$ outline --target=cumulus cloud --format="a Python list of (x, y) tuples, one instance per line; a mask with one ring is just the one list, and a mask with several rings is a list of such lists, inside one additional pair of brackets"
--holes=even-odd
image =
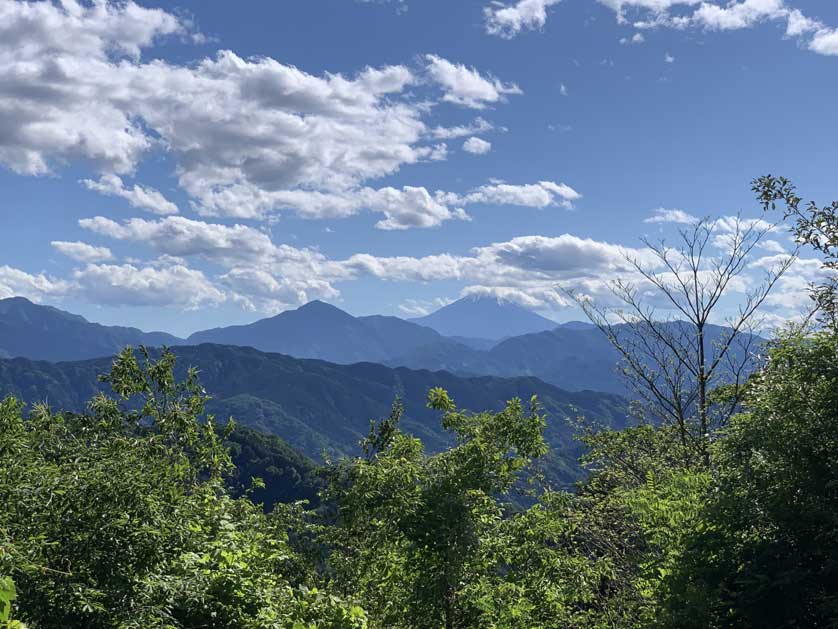
[(505, 84), (498, 79), (491, 76), (485, 76), (475, 69), (468, 67), (463, 64), (456, 64), (436, 55), (430, 54), (425, 56), (427, 64), (426, 70), (430, 79), (441, 86), (445, 93), (443, 100), (459, 105), (475, 109), (482, 109), (491, 104), (502, 102), (507, 95), (513, 95), (522, 94), (521, 89), (513, 83)]
[[(602, 298), (609, 296), (608, 283), (616, 277), (633, 277), (633, 269), (626, 257), (638, 259), (655, 269), (658, 261), (648, 250), (629, 248), (610, 243), (580, 238), (569, 233), (557, 237), (525, 236), (476, 248), (467, 255), (442, 254), (419, 257), (398, 256), (386, 257), (358, 253), (341, 263), (356, 273), (390, 281), (427, 281), (454, 280), (468, 283), (461, 294), (488, 295), (513, 301), (533, 308), (549, 310), (569, 306), (561, 289), (572, 288), (584, 294)], [(405, 305), (411, 313), (429, 309), (427, 303)]]
[(393, 174), (408, 164), (446, 159), (447, 147), (442, 140), (490, 130), (493, 126), (482, 118), (463, 128), (430, 127), (427, 122), (434, 109), (428, 104), (441, 100), (479, 109), (499, 103), (521, 89), (470, 67), (429, 54), (414, 68), (403, 65), (364, 68), (352, 75), (326, 73), (316, 76), (268, 57), (243, 58), (228, 49), (190, 64), (141, 59), (144, 51), (163, 37), (189, 34), (188, 25), (163, 9), (146, 9), (132, 2), (83, 4), (72, 0), (60, 3), (3, 2), (0, 6), (0, 164), (29, 175), (45, 174), (74, 159), (92, 162), (102, 175), (82, 181), (90, 189), (127, 200), (132, 206), (163, 215), (177, 214), (179, 208), (150, 186), (124, 183), (151, 151), (165, 150), (175, 163), (179, 186), (189, 195), (191, 208), (204, 214), (257, 220), (287, 208), (312, 218), (350, 216), (371, 203), (385, 214), (378, 227), (432, 226), (463, 214), (436, 206), (413, 187), (398, 192), (414, 204), (418, 214), (409, 216), (392, 207), (393, 189), (375, 189), (366, 182)]
[(111, 60), (114, 55), (128, 58), (126, 68), (131, 68), (130, 60), (138, 58), (141, 50), (161, 37), (184, 31), (184, 27), (176, 18), (163, 10), (143, 8), (133, 2), (82, 4), (73, 0), (66, 0), (60, 6), (51, 2), (1, 2), (0, 7), (0, 131), (0, 162), (18, 173), (34, 175), (49, 173), (51, 162), (81, 158), (89, 159), (115, 172), (129, 172), (152, 142), (133, 117), (109, 92), (117, 89), (119, 66)]
[(191, 310), (206, 305), (216, 305), (225, 301), (226, 296), (207, 279), (202, 272), (177, 264), (156, 267), (152, 266), (138, 267), (130, 264), (118, 265), (89, 264), (85, 268), (74, 271), (73, 277), (75, 285), (73, 291), (92, 303), (120, 306), (165, 306)]
[[(804, 15), (800, 10), (789, 6), (785, 0), (598, 0), (596, 1), (614, 11), (619, 23), (630, 23), (638, 29), (671, 28), (682, 30), (691, 28), (720, 31), (730, 31), (747, 29), (769, 21), (785, 23), (787, 37), (801, 39), (806, 48), (820, 55), (838, 55), (838, 28), (828, 26), (821, 21)], [(547, 21), (547, 9), (561, 0), (520, 0), (512, 5), (494, 1), (483, 9), (487, 33), (507, 38), (517, 36), (524, 29), (541, 29)], [(643, 43), (645, 39), (641, 32), (629, 38), (621, 38), (620, 44)], [(667, 62), (674, 63), (674, 57), (667, 55)]]
[[(117, 277), (139, 278), (131, 284), (137, 293), (143, 285), (170, 279), (173, 291), (179, 286), (179, 281), (194, 277), (199, 287), (191, 301), (178, 298), (174, 305), (193, 308), (196, 303), (219, 303), (221, 295), (249, 309), (264, 311), (282, 310), (316, 298), (332, 298), (340, 295), (332, 283), (352, 278), (355, 271), (342, 263), (328, 259), (317, 250), (297, 248), (286, 244), (275, 244), (266, 233), (248, 226), (211, 223), (175, 216), (152, 220), (136, 218), (119, 222), (103, 217), (96, 217), (79, 221), (80, 226), (102, 236), (144, 245), (160, 256), (160, 264), (146, 266), (161, 271), (176, 269), (176, 273), (166, 276), (132, 266), (119, 267)], [(190, 274), (186, 265), (191, 260), (200, 260), (221, 267), (221, 274), (216, 279)], [(85, 276), (91, 283), (103, 267), (89, 268), (75, 279), (79, 284)], [(109, 287), (109, 294), (116, 295), (115, 288)]]
[(547, 19), (547, 8), (558, 4), (562, 0), (520, 0), (511, 5), (504, 4), (500, 2), (494, 2), (484, 9), (485, 26), (487, 33), (505, 38), (511, 38), (517, 35), (524, 29), (533, 30), (543, 28)]
[(87, 243), (77, 241), (73, 242), (63, 241), (52, 241), (51, 246), (64, 255), (81, 262), (98, 262), (107, 261), (113, 259), (113, 255), (110, 249), (106, 247), (93, 246)]
[(99, 180), (83, 179), (83, 184), (89, 189), (110, 196), (115, 196), (125, 199), (133, 207), (146, 210), (161, 215), (177, 214), (179, 210), (175, 204), (168, 200), (156, 189), (135, 184), (132, 188), (126, 188), (121, 178), (114, 174), (106, 174), (101, 176)]
[(280, 276), (263, 268), (251, 267), (236, 267), (220, 277), (221, 281), (229, 290), (233, 300), (249, 310), (267, 312), (283, 311), (315, 299), (336, 299), (340, 294), (329, 281), (318, 278), (297, 278)]
[(819, 54), (829, 56), (838, 56), (838, 29), (830, 29), (823, 27), (818, 29), (808, 44), (809, 49)]
[(463, 205), (476, 203), (496, 205), (510, 205), (539, 208), (558, 205), (567, 208), (572, 207), (573, 202), (581, 198), (581, 194), (566, 184), (549, 181), (542, 181), (535, 184), (526, 184), (520, 185), (504, 183), (494, 183), (483, 185), (464, 195), (447, 194), (443, 197), (451, 202)]
[[(792, 264), (788, 271), (779, 280), (775, 289), (766, 299), (765, 306), (774, 314), (779, 314), (780, 318), (788, 320), (796, 315), (810, 311), (813, 305), (810, 296), (810, 289), (813, 284), (819, 284), (836, 275), (833, 271), (824, 268), (821, 260), (809, 258), (797, 258)], [(788, 254), (777, 253), (757, 259), (750, 264), (751, 268), (758, 271), (769, 271), (775, 268), (788, 258)]]
[[(607, 298), (609, 282), (618, 277), (638, 280), (629, 259), (636, 259), (649, 268), (659, 268), (659, 260), (646, 248), (633, 248), (569, 234), (557, 236), (522, 236), (475, 248), (463, 255), (444, 253), (421, 256), (382, 256), (359, 252), (344, 259), (332, 259), (316, 250), (274, 243), (268, 234), (248, 226), (207, 223), (174, 216), (151, 220), (137, 218), (118, 222), (102, 217), (81, 220), (81, 226), (101, 236), (143, 244), (156, 253), (160, 264), (90, 265), (74, 274), (73, 283), (80, 294), (112, 303), (141, 303), (151, 288), (183, 290), (180, 280), (195, 279), (195, 290), (168, 302), (183, 308), (229, 300), (253, 310), (275, 312), (317, 298), (338, 298), (340, 284), (367, 276), (389, 282), (457, 281), (466, 284), (463, 294), (488, 294), (545, 310), (565, 307), (562, 289), (571, 287), (582, 294)], [(219, 274), (211, 278), (187, 266), (196, 259), (220, 267)], [(721, 236), (729, 235), (734, 226), (734, 218), (720, 220), (716, 228)], [(94, 292), (94, 284), (109, 273), (111, 278), (101, 294)], [(498, 194), (497, 183), (484, 187), (480, 194)], [(423, 304), (405, 303), (410, 312), (418, 314)], [(526, 196), (518, 201), (539, 205), (544, 201)], [(731, 285), (730, 290), (745, 291), (747, 282)], [(128, 283), (123, 293), (117, 291), (116, 283)], [(560, 184), (551, 184), (545, 188), (562, 190)], [(746, 223), (761, 227), (760, 218)], [(429, 204), (434, 200), (420, 195)]]
[(658, 208), (653, 211), (653, 215), (645, 219), (643, 223), (652, 223), (650, 224), (661, 223), (694, 224), (698, 222), (698, 218), (680, 209), (674, 209)]
[(523, 289), (517, 287), (501, 286), (483, 286), (475, 285), (465, 287), (460, 294), (464, 297), (472, 296), (493, 298), (499, 301), (513, 303), (531, 309), (558, 309), (567, 307), (571, 305), (567, 298), (563, 296), (558, 288), (543, 287)]
[(491, 151), (492, 145), (491, 143), (478, 137), (469, 137), (463, 144), (463, 150), (471, 154), (480, 155), (486, 154)]
[(43, 273), (31, 274), (19, 269), (3, 264), (0, 268), (0, 299), (18, 296), (22, 296), (36, 302), (49, 298), (54, 298), (66, 295), (70, 287), (70, 282), (52, 277)]
[(120, 223), (101, 216), (78, 221), (81, 227), (97, 234), (119, 240), (142, 242), (159, 253), (179, 257), (199, 256), (206, 259), (223, 261), (260, 260), (273, 254), (275, 248), (269, 237), (259, 230), (242, 225), (227, 226), (189, 219), (177, 216), (154, 220), (135, 218)]

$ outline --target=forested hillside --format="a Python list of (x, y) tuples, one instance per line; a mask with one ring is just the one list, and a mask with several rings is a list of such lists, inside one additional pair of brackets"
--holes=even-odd
[[(616, 396), (591, 392), (569, 393), (533, 378), (458, 377), (446, 372), (417, 371), (368, 363), (341, 365), (259, 352), (249, 348), (212, 345), (172, 348), (178, 359), (178, 375), (183, 377), (188, 366), (196, 368), (210, 397), (206, 408), (223, 420), (229, 417), (265, 433), (277, 435), (310, 457), (320, 458), (324, 451), (331, 456), (358, 454), (358, 443), (367, 433), (370, 418), (384, 416), (397, 396), (406, 407), (402, 428), (422, 439), (432, 451), (441, 450), (452, 442), (424, 401), (427, 391), (434, 386), (443, 386), (470, 408), (499, 409), (512, 397), (527, 399), (536, 394), (548, 418), (545, 436), (553, 448), (550, 460), (550, 476), (565, 484), (579, 477), (580, 469), (575, 461), (580, 451), (570, 421), (579, 416), (608, 427), (626, 426), (626, 401)], [(19, 359), (0, 361), (0, 391), (30, 403), (47, 402), (52, 408), (83, 411), (87, 400), (102, 388), (97, 376), (110, 370), (111, 359), (53, 364)]]

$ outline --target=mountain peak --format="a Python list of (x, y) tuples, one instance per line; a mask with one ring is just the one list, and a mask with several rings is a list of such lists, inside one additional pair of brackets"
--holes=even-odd
[(30, 320), (31, 318), (46, 319), (61, 319), (70, 320), (83, 323), (89, 323), (85, 318), (53, 307), (40, 304), (33, 302), (27, 298), (20, 296), (14, 296), (4, 299), (0, 299), (0, 314), (6, 317), (15, 316), (23, 320)]
[(297, 311), (303, 311), (340, 312), (346, 314), (343, 310), (333, 305), (323, 301), (315, 299), (304, 304), (295, 309)]
[(171, 345), (177, 344), (179, 339), (170, 335), (156, 332), (146, 333), (138, 329), (114, 326), (106, 326), (90, 322), (83, 317), (50, 306), (40, 305), (21, 296), (0, 300), (0, 355), (54, 361), (83, 359), (114, 355), (125, 346), (143, 344), (148, 346)]
[(427, 326), (446, 336), (474, 337), (497, 339), (553, 329), (556, 323), (512, 301), (492, 296), (472, 295), (462, 298), (424, 317), (411, 319), (412, 322)]

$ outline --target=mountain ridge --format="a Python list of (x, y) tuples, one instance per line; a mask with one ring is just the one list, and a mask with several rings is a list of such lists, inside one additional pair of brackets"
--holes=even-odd
[[(595, 391), (568, 392), (532, 377), (500, 378), (492, 376), (462, 377), (444, 371), (414, 370), (402, 367), (393, 368), (371, 362), (346, 365), (260, 352), (251, 348), (206, 344), (171, 348), (178, 357), (176, 373), (182, 378), (189, 366), (197, 367), (202, 384), (213, 398), (206, 409), (222, 421), (231, 415), (248, 427), (277, 436), (309, 457), (357, 455), (359, 441), (367, 434), (370, 420), (388, 415), (393, 399), (400, 396), (405, 406), (404, 429), (422, 439), (430, 451), (438, 451), (451, 444), (452, 435), (442, 428), (440, 415), (426, 406), (427, 391), (436, 386), (444, 387), (461, 407), (476, 410), (499, 410), (514, 396), (526, 401), (536, 394), (549, 419), (545, 434), (552, 451), (548, 461), (552, 478), (564, 484), (572, 483), (582, 473), (575, 459), (582, 450), (567, 419), (582, 415), (605, 426), (620, 427), (627, 423), (626, 401), (621, 397)], [(97, 376), (110, 370), (111, 358), (55, 363), (18, 358), (0, 361), (0, 398), (11, 393), (30, 404), (45, 400), (54, 407), (79, 412), (93, 395), (105, 388)]]
[(81, 316), (52, 307), (36, 304), (23, 297), (13, 297), (0, 300), (0, 357), (25, 357), (38, 360), (76, 360), (109, 356), (126, 346), (144, 345), (155, 346), (181, 343), (182, 339), (163, 332), (145, 332), (136, 328), (117, 326), (108, 326), (91, 322)]

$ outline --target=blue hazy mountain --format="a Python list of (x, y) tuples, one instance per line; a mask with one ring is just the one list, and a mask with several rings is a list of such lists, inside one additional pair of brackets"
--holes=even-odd
[(159, 332), (145, 332), (131, 327), (106, 326), (89, 322), (84, 318), (52, 307), (35, 304), (21, 296), (0, 300), (0, 357), (25, 357), (37, 360), (59, 361), (64, 360), (78, 360), (113, 355), (126, 346), (146, 345), (150, 346), (173, 345), (183, 341), (177, 337)]
[[(594, 390), (624, 395), (628, 392), (618, 369), (619, 355), (601, 331), (589, 323), (575, 322), (560, 324), (548, 323), (551, 329), (494, 340), (473, 336), (482, 332), (476, 329), (468, 336), (444, 336), (434, 329), (390, 316), (354, 317), (334, 306), (318, 301), (251, 324), (214, 329), (194, 334), (186, 341), (161, 333), (146, 333), (130, 328), (109, 327), (91, 323), (81, 317), (19, 299), (0, 300), (0, 359), (18, 356), (50, 361), (75, 360), (112, 355), (124, 346), (143, 344), (150, 346), (211, 343), (249, 347), (262, 351), (345, 364), (373, 362), (393, 367), (447, 371), (460, 376), (486, 375), (500, 377), (532, 376), (568, 391)], [(489, 299), (457, 301), (461, 307), (483, 309), (487, 317), (492, 313), (519, 317), (519, 307)], [(707, 338), (710, 346), (725, 334), (725, 328), (710, 326)], [(525, 309), (523, 318), (537, 317)]]
[[(560, 325), (551, 330), (515, 336), (502, 340), (487, 350), (479, 350), (460, 344), (440, 344), (425, 346), (388, 361), (387, 364), (405, 366), (415, 369), (444, 369), (460, 375), (484, 374), (503, 377), (516, 376), (533, 376), (568, 391), (597, 390), (622, 395), (629, 394), (625, 380), (619, 371), (620, 355), (603, 333), (593, 325), (580, 322)], [(712, 363), (715, 349), (729, 334), (729, 328), (709, 324), (705, 331), (709, 358)], [(738, 345), (734, 345), (729, 355), (736, 363), (746, 358)], [(636, 334), (627, 326), (616, 326), (622, 336)], [(765, 340), (756, 338), (751, 350), (756, 350)], [(688, 326), (684, 323), (675, 321), (664, 325), (673, 326)], [(689, 334), (689, 327), (685, 327), (684, 333)]]
[(517, 304), (492, 297), (469, 296), (460, 299), (426, 316), (411, 319), (408, 321), (432, 328), (444, 336), (489, 339), (502, 339), (508, 337), (554, 329), (557, 323)]
[(315, 358), (338, 363), (371, 362), (383, 362), (394, 357), (411, 352), (423, 346), (445, 341), (439, 332), (395, 317), (379, 316), (355, 317), (336, 307), (321, 301), (312, 301), (299, 308), (245, 325), (217, 328), (195, 333), (187, 339), (188, 344), (212, 343), (252, 347), (264, 352), (277, 352), (301, 358)]
[[(180, 378), (189, 366), (197, 368), (203, 385), (213, 398), (207, 409), (222, 421), (232, 415), (240, 423), (265, 433), (276, 435), (308, 456), (319, 458), (324, 451), (334, 456), (359, 454), (358, 442), (368, 433), (370, 419), (386, 416), (395, 397), (400, 396), (405, 406), (404, 429), (422, 439), (433, 452), (450, 444), (451, 434), (442, 428), (439, 413), (426, 407), (427, 391), (436, 386), (444, 387), (461, 407), (477, 410), (499, 409), (514, 396), (526, 401), (536, 394), (549, 420), (544, 434), (552, 449), (548, 461), (551, 478), (567, 484), (582, 472), (575, 461), (581, 447), (573, 438), (574, 431), (567, 420), (582, 415), (605, 426), (624, 427), (626, 419), (625, 401), (618, 396), (588, 391), (572, 393), (530, 377), (501, 378), (488, 376), (468, 378), (441, 371), (415, 370), (364, 363), (341, 365), (318, 360), (298, 359), (279, 354), (260, 352), (251, 348), (205, 344), (172, 348), (178, 357), (177, 371)], [(54, 363), (22, 359), (0, 360), (0, 398), (10, 393), (29, 403), (47, 400), (53, 408), (80, 411), (88, 399), (103, 388), (97, 376), (110, 370), (111, 358), (85, 361)]]

